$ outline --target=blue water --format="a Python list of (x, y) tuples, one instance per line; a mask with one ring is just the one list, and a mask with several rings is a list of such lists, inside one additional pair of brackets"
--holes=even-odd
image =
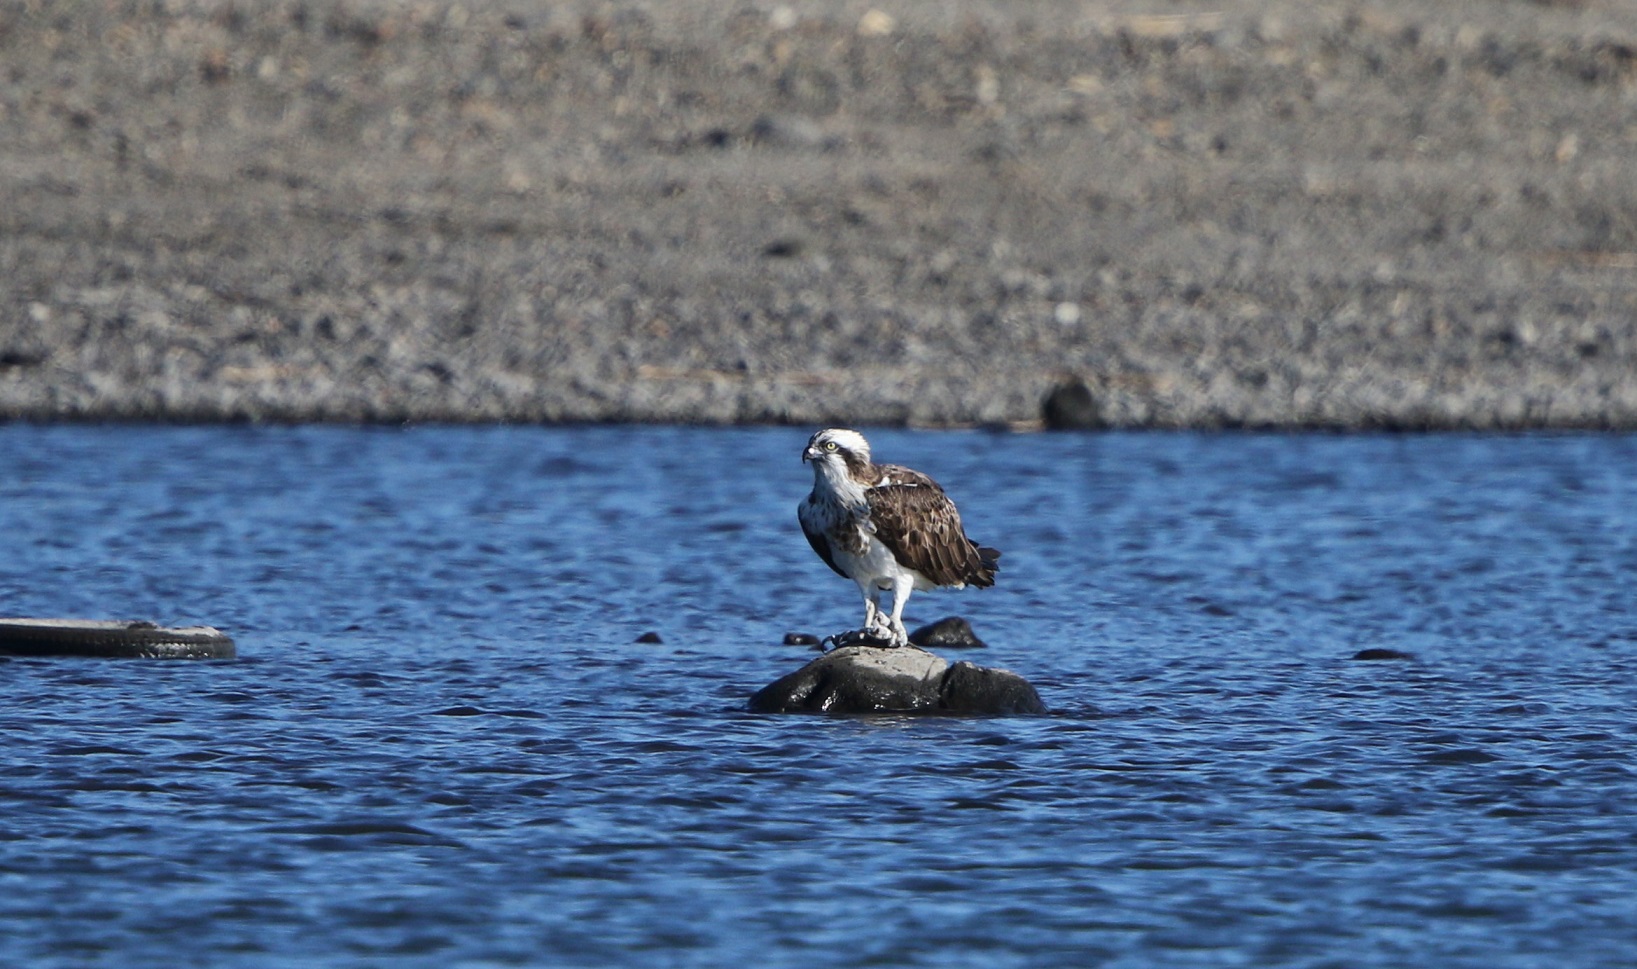
[[(1006, 552), (996, 588), (915, 596), (910, 622), (963, 613), (992, 648), (965, 657), (1023, 672), (1055, 711), (1045, 718), (967, 719), (760, 717), (741, 712), (750, 693), (813, 655), (780, 642), (786, 631), (837, 632), (861, 618), (856, 592), (812, 556), (793, 518), (811, 479), (797, 459), (809, 429), (0, 427), (0, 614), (214, 623), (238, 639), (239, 661), (0, 660), (0, 965), (40, 967), (245, 966), (1469, 966), (1637, 966), (1637, 513), (1637, 437), (1101, 436), (872, 432), (878, 456), (932, 472), (961, 504), (971, 535)], [(1352, 661), (1372, 646), (1413, 652), (1409, 662)]]

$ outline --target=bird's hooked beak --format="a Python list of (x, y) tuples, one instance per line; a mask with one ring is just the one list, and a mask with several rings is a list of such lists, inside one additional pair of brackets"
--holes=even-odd
[(804, 450), (801, 456), (801, 462), (806, 463), (816, 458), (817, 456), (814, 449), (810, 446), (807, 446)]

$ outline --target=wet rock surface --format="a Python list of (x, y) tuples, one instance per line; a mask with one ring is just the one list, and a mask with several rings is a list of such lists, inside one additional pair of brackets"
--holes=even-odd
[(755, 421), (1096, 426), (1442, 427), (1637, 426), (1637, 174), (1628, 127), (1637, 75), (1637, 5), (1608, 2), (1171, 2), (1161, 12), (1124, 2), (823, 4), (381, 3), (374, 0), (255, 0), (227, 5), (114, 3), (0, 5), (0, 418)]
[(960, 662), (954, 664), (915, 646), (893, 648), (871, 645), (846, 645), (830, 651), (755, 693), (748, 703), (752, 712), (858, 714), (881, 713), (998, 715), (1044, 713), (1048, 710), (1032, 686), (1017, 673)]
[(911, 643), (924, 649), (943, 648), (986, 648), (987, 644), (977, 636), (968, 620), (959, 616), (950, 616), (917, 628), (909, 633), (909, 639)]
[(81, 657), (159, 659), (233, 659), (237, 654), (233, 640), (220, 630), (210, 626), (167, 627), (145, 620), (100, 620), (45, 618), (2, 618), (0, 622), (0, 655), (36, 657)]

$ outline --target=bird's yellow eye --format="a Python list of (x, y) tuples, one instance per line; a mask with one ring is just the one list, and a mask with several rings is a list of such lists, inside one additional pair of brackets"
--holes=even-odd
[(824, 442), (824, 449), (827, 451), (833, 451), (837, 450), (838, 445), (833, 441)]

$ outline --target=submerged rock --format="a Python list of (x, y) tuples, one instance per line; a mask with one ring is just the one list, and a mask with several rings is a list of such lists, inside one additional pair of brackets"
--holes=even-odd
[(1367, 661), (1381, 661), (1414, 660), (1414, 654), (1394, 649), (1392, 648), (1364, 648), (1352, 656), (1352, 660)]
[(792, 712), (970, 714), (1040, 714), (1048, 711), (1037, 692), (1024, 678), (1011, 671), (981, 667), (964, 661), (953, 664), (916, 646), (890, 648), (873, 645), (847, 645), (836, 648), (757, 692), (748, 703), (752, 712), (787, 713)]

